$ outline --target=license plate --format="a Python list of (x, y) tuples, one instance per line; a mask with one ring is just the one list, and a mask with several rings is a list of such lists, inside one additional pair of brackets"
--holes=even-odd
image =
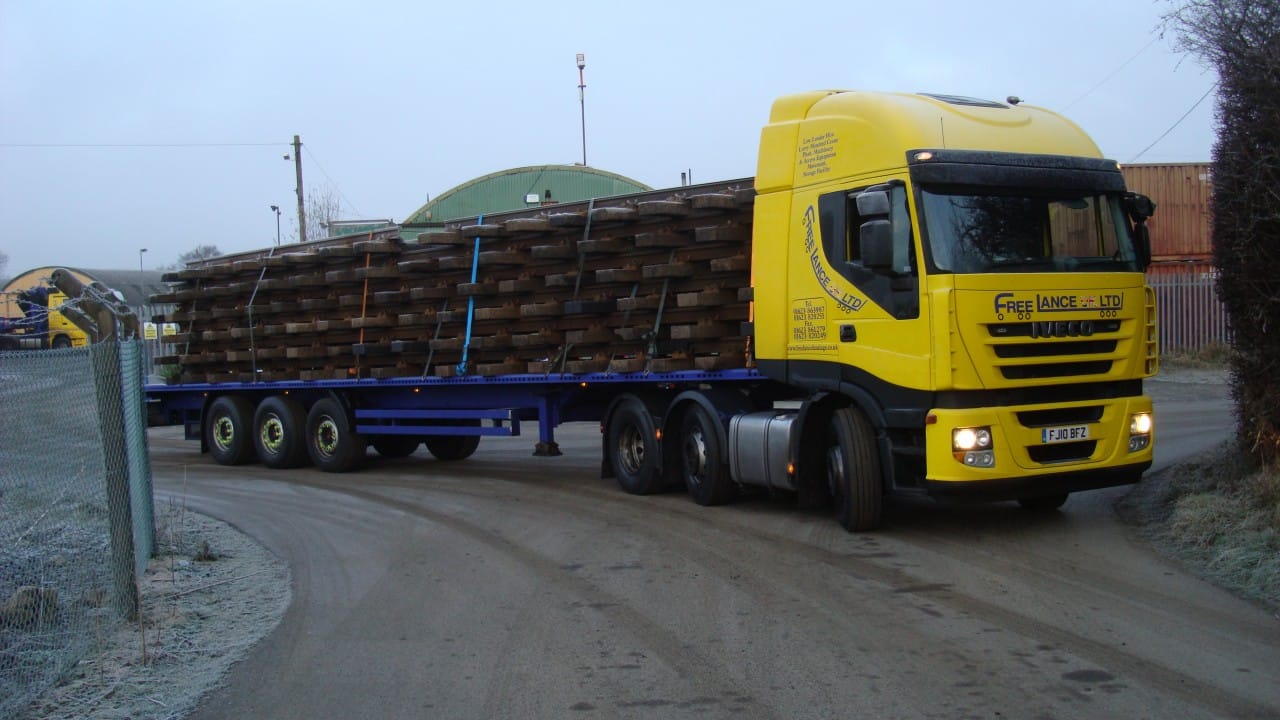
[(1078, 441), (1089, 439), (1089, 429), (1088, 425), (1074, 425), (1072, 426), (1066, 426), (1042, 428), (1042, 444), (1047, 444)]

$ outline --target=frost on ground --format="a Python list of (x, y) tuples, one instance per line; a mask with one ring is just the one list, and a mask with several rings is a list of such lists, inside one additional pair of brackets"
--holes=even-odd
[(58, 720), (77, 718), (112, 719), (181, 718), (194, 709), (202, 695), (217, 686), (228, 669), (279, 622), (291, 599), (289, 568), (254, 541), (224, 523), (175, 506), (157, 507), (157, 554), (140, 580), (141, 622), (124, 624), (100, 639), (60, 683), (40, 696), (19, 717)]
[[(1203, 457), (1187, 461), (1145, 477), (1116, 507), (1123, 519), (1138, 526), (1155, 547), (1221, 587), (1275, 610), (1280, 610), (1280, 470), (1259, 468), (1250, 463), (1232, 437)], [(1147, 387), (1155, 399), (1212, 392), (1229, 396), (1226, 372), (1220, 368), (1174, 368), (1162, 373)]]

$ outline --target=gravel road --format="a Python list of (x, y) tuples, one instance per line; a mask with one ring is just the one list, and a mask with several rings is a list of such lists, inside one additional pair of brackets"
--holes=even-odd
[[(489, 718), (846, 717), (1200, 718), (1280, 716), (1280, 620), (1193, 577), (1146, 546), (1112, 511), (1124, 488), (1076, 494), (1059, 514), (1033, 515), (1007, 504), (947, 506), (916, 500), (891, 503), (883, 531), (848, 535), (823, 513), (803, 512), (761, 495), (721, 508), (699, 508), (679, 494), (632, 498), (599, 477), (599, 436), (593, 426), (566, 426), (559, 434), (565, 458), (531, 458), (528, 439), (485, 440), (476, 456), (464, 463), (438, 463), (423, 451), (404, 460), (376, 461), (357, 476), (216, 466), (168, 428), (152, 435), (153, 464), (160, 491), (176, 495), (185, 481), (188, 507), (235, 524), (291, 565), (294, 597), (278, 626), (201, 701), (192, 718), (459, 717)], [(1158, 407), (1157, 465), (1168, 465), (1214, 445), (1230, 426), (1230, 404), (1220, 373), (1168, 373), (1148, 385)], [(173, 677), (194, 698), (209, 684)], [(132, 717), (170, 717), (142, 704)], [(227, 596), (263, 591), (228, 583)]]

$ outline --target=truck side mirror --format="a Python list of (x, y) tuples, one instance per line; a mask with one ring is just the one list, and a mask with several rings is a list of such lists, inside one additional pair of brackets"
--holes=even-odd
[(1152, 258), (1152, 250), (1149, 230), (1145, 224), (1139, 224), (1136, 231), (1137, 249), (1139, 265), (1144, 270), (1150, 266)]
[(1122, 199), (1122, 206), (1134, 225), (1135, 242), (1139, 265), (1144, 270), (1151, 265), (1152, 250), (1149, 230), (1145, 224), (1148, 219), (1154, 215), (1156, 204), (1148, 197), (1142, 194), (1134, 192), (1127, 192)]
[(1149, 197), (1139, 193), (1133, 192), (1128, 192), (1123, 198), (1123, 205), (1126, 211), (1135, 222), (1141, 222), (1153, 216), (1155, 211), (1156, 205)]
[[(887, 271), (893, 267), (893, 235), (891, 222), (887, 219), (871, 219), (862, 223), (859, 232), (860, 254), (863, 265), (869, 269), (879, 271)], [(858, 204), (861, 205), (861, 197)]]
[(858, 214), (863, 217), (888, 216), (891, 208), (890, 204), (889, 193), (883, 190), (867, 190), (856, 195), (856, 201)]
[(887, 271), (892, 269), (894, 252), (892, 224), (890, 220), (891, 206), (889, 191), (881, 189), (870, 189), (856, 194), (856, 204), (858, 215), (865, 219), (861, 224), (859, 230), (859, 242), (860, 258), (864, 267), (876, 271)]

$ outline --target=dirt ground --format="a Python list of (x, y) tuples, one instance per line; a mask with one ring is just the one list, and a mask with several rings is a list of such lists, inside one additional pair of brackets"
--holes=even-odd
[[(72, 718), (182, 718), (194, 708), (202, 696), (219, 685), (229, 667), (278, 624), (290, 602), (290, 569), (251, 539), (225, 523), (188, 511), (176, 503), (157, 510), (163, 516), (160, 543), (171, 552), (153, 561), (141, 583), (145, 621), (142, 626), (123, 626), (105, 641), (101, 652), (80, 662), (63, 685), (52, 690), (31, 706), (27, 716), (62, 720)], [(1216, 368), (1170, 368), (1148, 386), (1153, 397), (1178, 397), (1193, 393), (1222, 392), (1226, 373)], [(1154, 512), (1134, 512), (1134, 508), (1157, 507), (1171, 469), (1146, 479), (1122, 505), (1129, 508), (1128, 520), (1140, 523), (1158, 517)], [(206, 548), (216, 559), (194, 559)]]

